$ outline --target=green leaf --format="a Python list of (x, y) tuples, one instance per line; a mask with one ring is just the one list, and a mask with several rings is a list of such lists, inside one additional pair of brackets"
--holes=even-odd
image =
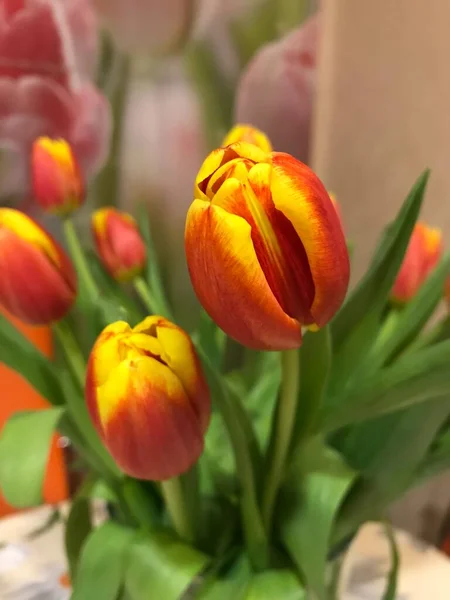
[(30, 383), (32, 387), (36, 390), (53, 405), (61, 405), (63, 402), (63, 396), (58, 379), (58, 373), (56, 367), (29, 341), (23, 336), (5, 316), (0, 314), (0, 362), (11, 368), (19, 374)]
[(333, 537), (334, 543), (339, 543), (356, 530), (359, 525), (368, 519), (377, 519), (384, 514), (388, 506), (414, 484), (416, 473), (435, 437), (449, 417), (450, 411), (450, 400), (448, 392), (447, 397), (430, 400), (426, 405), (419, 405), (350, 430), (346, 440), (338, 446), (352, 466), (362, 470), (364, 477), (352, 490), (341, 509)]
[(18, 412), (8, 420), (1, 431), (0, 442), (0, 488), (7, 501), (12, 505), (18, 508), (24, 508), (36, 506), (42, 503), (42, 489), (53, 433), (63, 413), (63, 408), (57, 407), (38, 411)]
[(422, 482), (450, 468), (450, 432), (447, 431), (440, 436), (435, 441), (430, 451), (419, 468), (417, 475), (417, 481)]
[(78, 563), (84, 543), (92, 530), (90, 510), (90, 501), (85, 497), (79, 496), (73, 500), (68, 517), (66, 522), (64, 538), (66, 555), (69, 565), (71, 580), (75, 581), (76, 574)]
[(343, 461), (337, 453), (323, 446), (319, 440), (313, 438), (309, 444), (305, 445), (297, 455), (290, 470), (283, 491), (281, 505), (278, 512), (282, 539), (292, 559), (304, 577), (309, 590), (313, 591), (319, 600), (326, 600), (326, 574), (327, 562), (330, 546), (330, 539), (336, 515), (342, 502), (354, 480), (356, 474)]
[(74, 583), (74, 589), (71, 600), (86, 600), (91, 598), (97, 600), (117, 600), (124, 582), (127, 552), (131, 545), (135, 536), (135, 531), (123, 527), (111, 521), (108, 521), (92, 532), (88, 538), (83, 548)]
[[(250, 563), (246, 555), (242, 554), (225, 569), (218, 573), (215, 565), (206, 573), (198, 595), (193, 595), (198, 600), (228, 600), (231, 598), (234, 600), (246, 600), (247, 594), (252, 576), (252, 571)], [(186, 593), (181, 600), (190, 600), (191, 587)]]
[(445, 282), (450, 272), (450, 254), (447, 254), (432, 273), (416, 295), (405, 307), (396, 318), (395, 325), (387, 337), (382, 340), (382, 344), (376, 344), (367, 359), (372, 368), (379, 366), (390, 361), (408, 344), (412, 341), (421, 330), (431, 316), (441, 299)]
[(349, 333), (365, 319), (366, 315), (382, 306), (394, 283), (408, 245), (410, 237), (419, 214), (429, 176), (429, 171), (425, 171), (417, 180), (400, 210), (395, 220), (384, 233), (371, 265), (367, 272), (350, 296), (337, 316), (332, 322), (333, 344), (335, 348), (340, 348), (348, 337)]
[(390, 523), (385, 523), (385, 532), (389, 543), (391, 559), (391, 569), (388, 576), (386, 589), (381, 600), (395, 600), (397, 592), (397, 583), (400, 565), (400, 555), (395, 538), (395, 533)]
[(399, 359), (392, 365), (371, 376), (355, 390), (340, 399), (334, 410), (328, 409), (322, 413), (322, 428), (329, 432), (359, 421), (371, 419), (403, 408), (441, 396), (447, 396), (450, 383), (450, 370), (447, 366), (450, 362), (450, 342), (446, 341), (435, 345)]
[(256, 575), (254, 577), (245, 600), (273, 600), (277, 598), (284, 600), (307, 600), (306, 594), (305, 590), (293, 572), (288, 570), (269, 570)]
[(151, 598), (160, 598), (166, 600), (178, 600), (183, 593), (208, 563), (209, 558), (196, 550), (180, 541), (169, 533), (153, 531), (151, 535), (135, 540), (129, 549), (125, 580), (125, 588), (130, 597), (134, 600), (147, 600)]
[(304, 337), (302, 346), (300, 350), (300, 389), (297, 414), (293, 438), (293, 452), (302, 441), (304, 436), (312, 432), (316, 426), (328, 380), (332, 359), (332, 353), (330, 331), (328, 326), (316, 332), (307, 332)]

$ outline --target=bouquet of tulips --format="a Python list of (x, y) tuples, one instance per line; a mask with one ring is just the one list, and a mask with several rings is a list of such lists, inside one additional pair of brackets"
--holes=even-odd
[[(34, 200), (43, 210), (61, 216), (68, 253), (30, 217), (12, 208), (0, 208), (0, 303), (10, 314), (32, 325), (51, 324), (61, 350), (54, 362), (44, 357), (2, 316), (0, 330), (0, 360), (17, 371), (51, 403), (46, 411), (17, 413), (4, 427), (0, 441), (0, 488), (7, 499), (19, 508), (39, 504), (50, 442), (55, 429), (72, 441), (86, 475), (70, 506), (65, 537), (74, 600), (160, 599), (327, 600), (337, 597), (339, 564), (360, 525), (369, 520), (386, 521), (389, 505), (409, 489), (450, 466), (450, 331), (448, 318), (426, 325), (441, 300), (450, 268), (450, 256), (442, 257), (441, 233), (417, 222), (429, 173), (418, 178), (397, 216), (383, 234), (366, 274), (348, 294), (350, 256), (337, 204), (312, 170), (289, 154), (274, 151), (264, 133), (248, 126), (236, 126), (202, 164), (195, 182), (193, 201), (186, 216), (185, 253), (193, 287), (203, 308), (195, 331), (182, 330), (166, 296), (145, 208), (137, 219), (114, 208), (103, 207), (92, 215), (93, 251), (81, 244), (72, 219), (86, 194), (73, 149), (66, 141), (39, 137), (33, 145), (31, 164)], [(107, 503), (109, 519), (97, 527), (91, 521), (90, 503), (99, 497)], [(394, 538), (391, 534), (393, 567), (384, 598), (394, 598), (397, 563)]]

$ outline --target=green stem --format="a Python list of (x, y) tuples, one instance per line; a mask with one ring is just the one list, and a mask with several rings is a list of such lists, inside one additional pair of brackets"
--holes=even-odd
[(86, 367), (84, 358), (73, 334), (68, 325), (65, 322), (61, 321), (53, 324), (53, 329), (64, 349), (67, 361), (74, 376), (81, 389), (84, 389), (84, 383)]
[(190, 542), (194, 540), (193, 528), (188, 516), (186, 504), (184, 497), (183, 487), (180, 478), (176, 477), (166, 481), (161, 482), (161, 490), (174, 528), (181, 539)]
[(257, 489), (255, 475), (255, 467), (250, 446), (251, 441), (245, 425), (245, 410), (241, 409), (233, 394), (211, 365), (209, 358), (199, 349), (203, 364), (208, 380), (212, 396), (223, 419), (233, 450), (237, 474), (240, 485), (240, 497), (241, 514), (246, 545), (250, 560), (256, 569), (262, 569), (266, 567), (268, 558), (268, 542), (261, 515), (257, 497)]
[(155, 310), (155, 299), (152, 294), (149, 287), (145, 281), (142, 277), (138, 277), (134, 279), (133, 284), (136, 291), (149, 312), (149, 313), (154, 314)]
[(232, 120), (233, 94), (229, 86), (218, 67), (216, 58), (209, 43), (203, 40), (196, 40), (189, 45), (184, 54), (187, 68), (193, 84), (197, 91), (197, 95), (202, 107), (201, 115), (203, 115), (205, 136), (209, 151), (218, 146), (230, 127)]
[(123, 132), (123, 123), (128, 93), (131, 68), (131, 63), (129, 57), (119, 52), (114, 48), (112, 52), (114, 56), (112, 61), (113, 65), (111, 69), (113, 72), (109, 88), (105, 90), (111, 103), (113, 128), (110, 152), (107, 162), (95, 180), (93, 196), (96, 202), (96, 207), (105, 206), (117, 206), (120, 187), (120, 156), (122, 144)]
[(80, 281), (81, 285), (91, 299), (96, 299), (99, 295), (99, 291), (90, 271), (72, 220), (68, 217), (64, 222), (64, 231), (68, 247), (76, 268)]
[(296, 416), (299, 392), (299, 350), (287, 350), (282, 352), (282, 388), (273, 426), (273, 450), (271, 454), (262, 505), (262, 513), (266, 531), (270, 532), (273, 513), (280, 485), (283, 479), (285, 466), (292, 438)]

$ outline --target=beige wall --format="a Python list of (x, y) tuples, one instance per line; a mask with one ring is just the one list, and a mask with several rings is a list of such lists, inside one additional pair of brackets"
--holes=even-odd
[(450, 234), (450, 1), (439, 0), (328, 0), (325, 4), (324, 30), (316, 114), (313, 160), (316, 169), (341, 202), (348, 231), (358, 247), (355, 259), (355, 273), (360, 274), (381, 227), (393, 216), (413, 181), (426, 166), (434, 169), (423, 217), (444, 229)]
[[(348, 235), (355, 241), (354, 276), (358, 278), (366, 264), (380, 230), (395, 213), (414, 180), (425, 167), (430, 166), (433, 171), (423, 217), (432, 224), (442, 227), (447, 234), (447, 246), (450, 247), (450, 1), (443, 0), (326, 0), (325, 5), (323, 42), (315, 123), (313, 162), (315, 168), (330, 190), (334, 191), (342, 205)], [(414, 493), (394, 509), (397, 524), (433, 538), (439, 520), (435, 511), (442, 512), (450, 502), (450, 476), (445, 476), (431, 486)]]

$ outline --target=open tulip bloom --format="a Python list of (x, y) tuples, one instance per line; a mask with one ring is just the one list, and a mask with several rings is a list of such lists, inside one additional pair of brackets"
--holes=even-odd
[[(32, 177), (37, 205), (63, 218), (68, 253), (31, 218), (13, 209), (0, 208), (0, 306), (28, 323), (51, 325), (59, 342), (56, 362), (45, 358), (24, 339), (4, 315), (0, 322), (1, 361), (18, 372), (50, 402), (48, 410), (19, 413), (7, 422), (0, 437), (0, 489), (10, 503), (23, 508), (39, 504), (50, 442), (54, 429), (70, 439), (86, 472), (85, 482), (75, 494), (67, 521), (66, 542), (75, 600), (125, 597), (129, 600), (176, 598), (266, 600), (334, 598), (331, 567), (338, 564), (361, 525), (368, 520), (385, 520), (387, 508), (408, 489), (450, 466), (450, 328), (446, 317), (432, 327), (425, 326), (443, 296), (450, 269), (439, 232), (417, 222), (429, 173), (421, 175), (382, 238), (364, 277), (348, 292), (350, 268), (339, 198), (332, 199), (314, 171), (287, 153), (275, 152), (264, 133), (244, 124), (233, 128), (221, 146), (208, 155), (198, 171), (185, 228), (185, 253), (192, 284), (201, 306), (197, 328), (187, 331), (180, 326), (162, 281), (145, 209), (137, 219), (113, 207), (102, 207), (92, 214), (92, 251), (82, 247), (70, 216), (84, 202), (84, 182), (72, 149), (64, 140), (37, 140), (33, 146)], [(106, 499), (109, 519), (94, 529), (87, 509), (92, 499)]]

